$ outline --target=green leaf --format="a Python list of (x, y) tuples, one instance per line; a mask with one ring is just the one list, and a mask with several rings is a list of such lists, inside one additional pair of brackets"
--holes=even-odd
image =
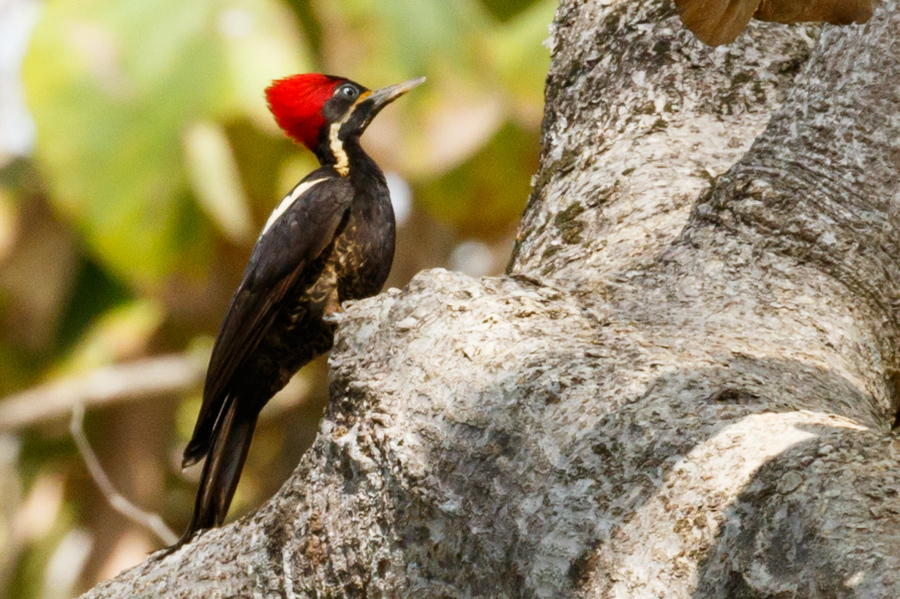
[(152, 337), (161, 326), (164, 312), (161, 306), (151, 301), (135, 301), (123, 304), (108, 311), (96, 319), (77, 343), (69, 350), (68, 355), (54, 365), (50, 373), (50, 378), (83, 372), (133, 357), (143, 352)]
[(372, 2), (368, 0), (337, 0), (323, 7), (323, 11), (332, 11), (331, 19), (344, 19), (356, 35), (347, 40), (348, 45), (365, 44), (367, 52), (353, 57), (354, 69), (357, 74), (377, 85), (388, 84), (375, 79), (380, 76), (405, 77), (408, 73), (450, 75), (479, 78), (477, 66), (481, 63), (481, 43), (491, 31), (492, 19), (478, 0), (454, 0), (424, 3), (420, 0), (395, 0), (388, 2)]
[(488, 50), (498, 81), (502, 84), (514, 106), (518, 118), (530, 126), (539, 126), (542, 115), (544, 83), (550, 64), (550, 55), (543, 43), (548, 36), (548, 28), (554, 17), (554, 13), (558, 4), (557, 0), (542, 0), (497, 29), (496, 35), (492, 36), (488, 44)]
[(239, 243), (253, 241), (253, 222), (247, 199), (242, 188), (237, 164), (226, 135), (221, 126), (208, 122), (198, 122), (188, 129), (185, 135), (185, 149), (190, 178), (199, 202), (206, 212), (233, 241)]

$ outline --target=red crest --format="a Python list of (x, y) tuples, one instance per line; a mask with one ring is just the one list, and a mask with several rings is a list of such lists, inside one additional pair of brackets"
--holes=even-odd
[(331, 96), (334, 90), (344, 79), (321, 74), (312, 73), (291, 76), (274, 81), (264, 92), (270, 109), (277, 123), (288, 136), (312, 150), (316, 145), (320, 129), (325, 123), (325, 118), (322, 114), (322, 108)]

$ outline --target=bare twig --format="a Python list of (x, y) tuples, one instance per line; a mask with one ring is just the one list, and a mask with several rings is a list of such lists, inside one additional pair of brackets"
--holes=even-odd
[(81, 376), (68, 378), (36, 387), (0, 400), (0, 431), (19, 428), (55, 418), (63, 417), (75, 407), (118, 402), (179, 392), (191, 389), (200, 383), (205, 370), (207, 357), (193, 353), (184, 353), (150, 358), (130, 363), (100, 368)]
[(87, 439), (83, 429), (84, 409), (83, 405), (75, 405), (72, 409), (72, 418), (70, 424), (70, 432), (93, 480), (115, 510), (130, 520), (149, 529), (167, 545), (171, 545), (177, 541), (178, 537), (165, 523), (158, 514), (147, 512), (136, 506), (116, 491), (112, 483), (104, 471)]

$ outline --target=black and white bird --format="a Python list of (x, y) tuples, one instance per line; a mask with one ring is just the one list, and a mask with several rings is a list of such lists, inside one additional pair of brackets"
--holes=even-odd
[(395, 246), (395, 221), (384, 173), (360, 146), (360, 136), (382, 108), (424, 81), (424, 77), (373, 91), (347, 79), (319, 74), (300, 74), (275, 81), (265, 90), (269, 106), (279, 126), (293, 139), (313, 152), (322, 165), (301, 180), (272, 212), (257, 241), (241, 281), (233, 297), (213, 349), (205, 383), (202, 406), (190, 441), (183, 455), (184, 468), (205, 459), (192, 519), (176, 548), (187, 541), (199, 530), (221, 525), (228, 510), (243, 468), (259, 413), (272, 396), (282, 388), (299, 368), (332, 347), (335, 325), (327, 316), (341, 311), (342, 301), (369, 297), (380, 291), (390, 271)]

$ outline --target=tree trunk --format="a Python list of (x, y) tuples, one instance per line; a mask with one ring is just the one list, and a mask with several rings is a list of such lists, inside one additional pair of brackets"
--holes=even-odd
[(441, 270), (420, 273), (405, 289), (353, 304), (344, 318), (331, 359), (331, 402), (316, 442), (279, 494), (253, 515), (202, 537), (165, 559), (145, 563), (90, 592), (88, 597), (753, 597), (900, 597), (900, 451), (890, 430), (898, 407), (900, 306), (900, 14), (894, 1), (881, 2), (865, 27), (754, 25), (730, 47), (707, 49), (683, 29), (669, 0), (564, 0), (551, 31), (541, 164), (507, 276), (479, 280)]

